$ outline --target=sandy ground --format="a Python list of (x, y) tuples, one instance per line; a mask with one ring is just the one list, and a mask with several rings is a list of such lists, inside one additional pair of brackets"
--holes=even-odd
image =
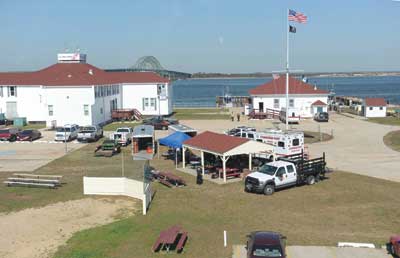
[[(43, 137), (33, 142), (15, 142), (11, 143), (5, 142), (0, 142), (0, 172), (8, 171), (12, 172), (23, 171), (27, 172), (36, 170), (38, 168), (52, 161), (65, 155), (65, 143), (55, 143), (53, 140), (54, 132), (42, 131)], [(70, 152), (82, 147), (86, 144), (76, 143), (78, 142), (69, 142), (67, 145), (67, 151)]]
[[(329, 167), (342, 170), (379, 178), (400, 182), (400, 153), (388, 148), (383, 142), (383, 136), (391, 131), (400, 129), (400, 127), (377, 124), (365, 121), (361, 119), (350, 118), (342, 115), (332, 114), (328, 123), (318, 123), (312, 120), (304, 120), (298, 125), (293, 125), (293, 129), (300, 129), (318, 132), (319, 128), (324, 132), (330, 134), (333, 132), (334, 138), (333, 140), (326, 142), (310, 144), (309, 149), (311, 156), (320, 156), (325, 151)], [(246, 125), (255, 127), (259, 130), (274, 127), (272, 121), (262, 120), (246, 120), (232, 122), (228, 120), (181, 120), (180, 123), (184, 124), (196, 129), (200, 132), (207, 130), (221, 133), (236, 126), (242, 125)], [(164, 132), (157, 131), (157, 136), (161, 137), (168, 134)], [(280, 124), (281, 128), (285, 128), (283, 124)]]
[[(288, 246), (286, 249), (288, 258), (345, 258), (388, 258), (393, 256), (388, 255), (386, 250), (382, 249), (353, 248), (338, 248), (334, 247), (314, 246)], [(232, 258), (246, 258), (246, 249), (242, 246), (233, 246), (233, 254)]]
[(137, 206), (135, 202), (131, 200), (118, 198), (88, 198), (84, 199), (53, 204), (40, 208), (28, 209), (17, 212), (6, 214), (0, 214), (0, 257), (5, 258), (43, 258), (50, 257), (57, 249), (57, 247), (65, 243), (75, 232), (95, 226), (109, 223), (115, 220), (116, 216), (125, 216), (133, 213)]

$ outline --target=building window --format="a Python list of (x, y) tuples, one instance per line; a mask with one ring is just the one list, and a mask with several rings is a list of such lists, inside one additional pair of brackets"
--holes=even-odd
[(3, 86), (0, 86), (0, 97), (3, 97)]
[(84, 111), (84, 115), (87, 116), (89, 115), (89, 105), (85, 104), (84, 106), (83, 104)]
[(381, 110), (383, 110), (383, 107), (378, 108)]
[(373, 107), (369, 107), (369, 110), (373, 110)]
[(103, 114), (103, 108), (100, 108), (100, 114)]
[(17, 95), (17, 90), (15, 86), (9, 86), (8, 89), (8, 96), (11, 97), (16, 97)]
[(150, 98), (150, 107), (155, 110), (157, 109), (156, 98)]
[(280, 107), (280, 103), (279, 99), (274, 99), (274, 107), (275, 109), (279, 109)]
[(53, 107), (53, 105), (48, 105), (48, 114), (49, 116), (53, 116), (54, 112)]
[(149, 99), (147, 98), (143, 98), (142, 100), (142, 104), (143, 110), (147, 109), (149, 106)]
[(294, 108), (294, 99), (289, 99), (289, 106), (290, 108)]

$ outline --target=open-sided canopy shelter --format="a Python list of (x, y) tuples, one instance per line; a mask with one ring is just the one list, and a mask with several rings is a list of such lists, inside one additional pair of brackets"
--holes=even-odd
[(201, 155), (201, 161), (202, 171), (204, 175), (204, 152), (213, 154), (218, 156), (222, 159), (224, 182), (226, 182), (226, 163), (231, 156), (240, 155), (244, 154), (249, 156), (249, 168), (251, 171), (252, 156), (253, 154), (264, 153), (268, 152), (271, 153), (273, 152), (273, 147), (264, 143), (259, 142), (247, 139), (230, 136), (224, 134), (220, 134), (208, 131), (206, 131), (190, 139), (186, 140), (183, 144), (183, 153), (182, 151), (183, 159), (183, 168), (185, 168), (185, 149), (191, 149), (200, 151)]
[(159, 139), (159, 143), (166, 146), (173, 148), (182, 148), (182, 143), (187, 140), (191, 138), (190, 136), (182, 132), (176, 132), (166, 137)]

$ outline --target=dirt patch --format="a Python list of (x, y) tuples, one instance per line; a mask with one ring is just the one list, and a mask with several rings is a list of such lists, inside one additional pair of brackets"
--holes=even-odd
[(130, 199), (120, 198), (88, 198), (84, 199), (58, 203), (35, 209), (27, 209), (17, 212), (6, 214), (0, 213), (0, 257), (5, 258), (41, 258), (50, 257), (57, 249), (57, 247), (65, 243), (75, 232), (103, 224), (107, 224), (120, 218), (132, 215), (138, 206), (138, 203)]

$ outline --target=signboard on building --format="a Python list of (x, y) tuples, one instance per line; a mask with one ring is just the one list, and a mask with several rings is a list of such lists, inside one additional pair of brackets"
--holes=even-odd
[(86, 63), (86, 54), (76, 53), (61, 53), (57, 55), (57, 59), (59, 63)]

